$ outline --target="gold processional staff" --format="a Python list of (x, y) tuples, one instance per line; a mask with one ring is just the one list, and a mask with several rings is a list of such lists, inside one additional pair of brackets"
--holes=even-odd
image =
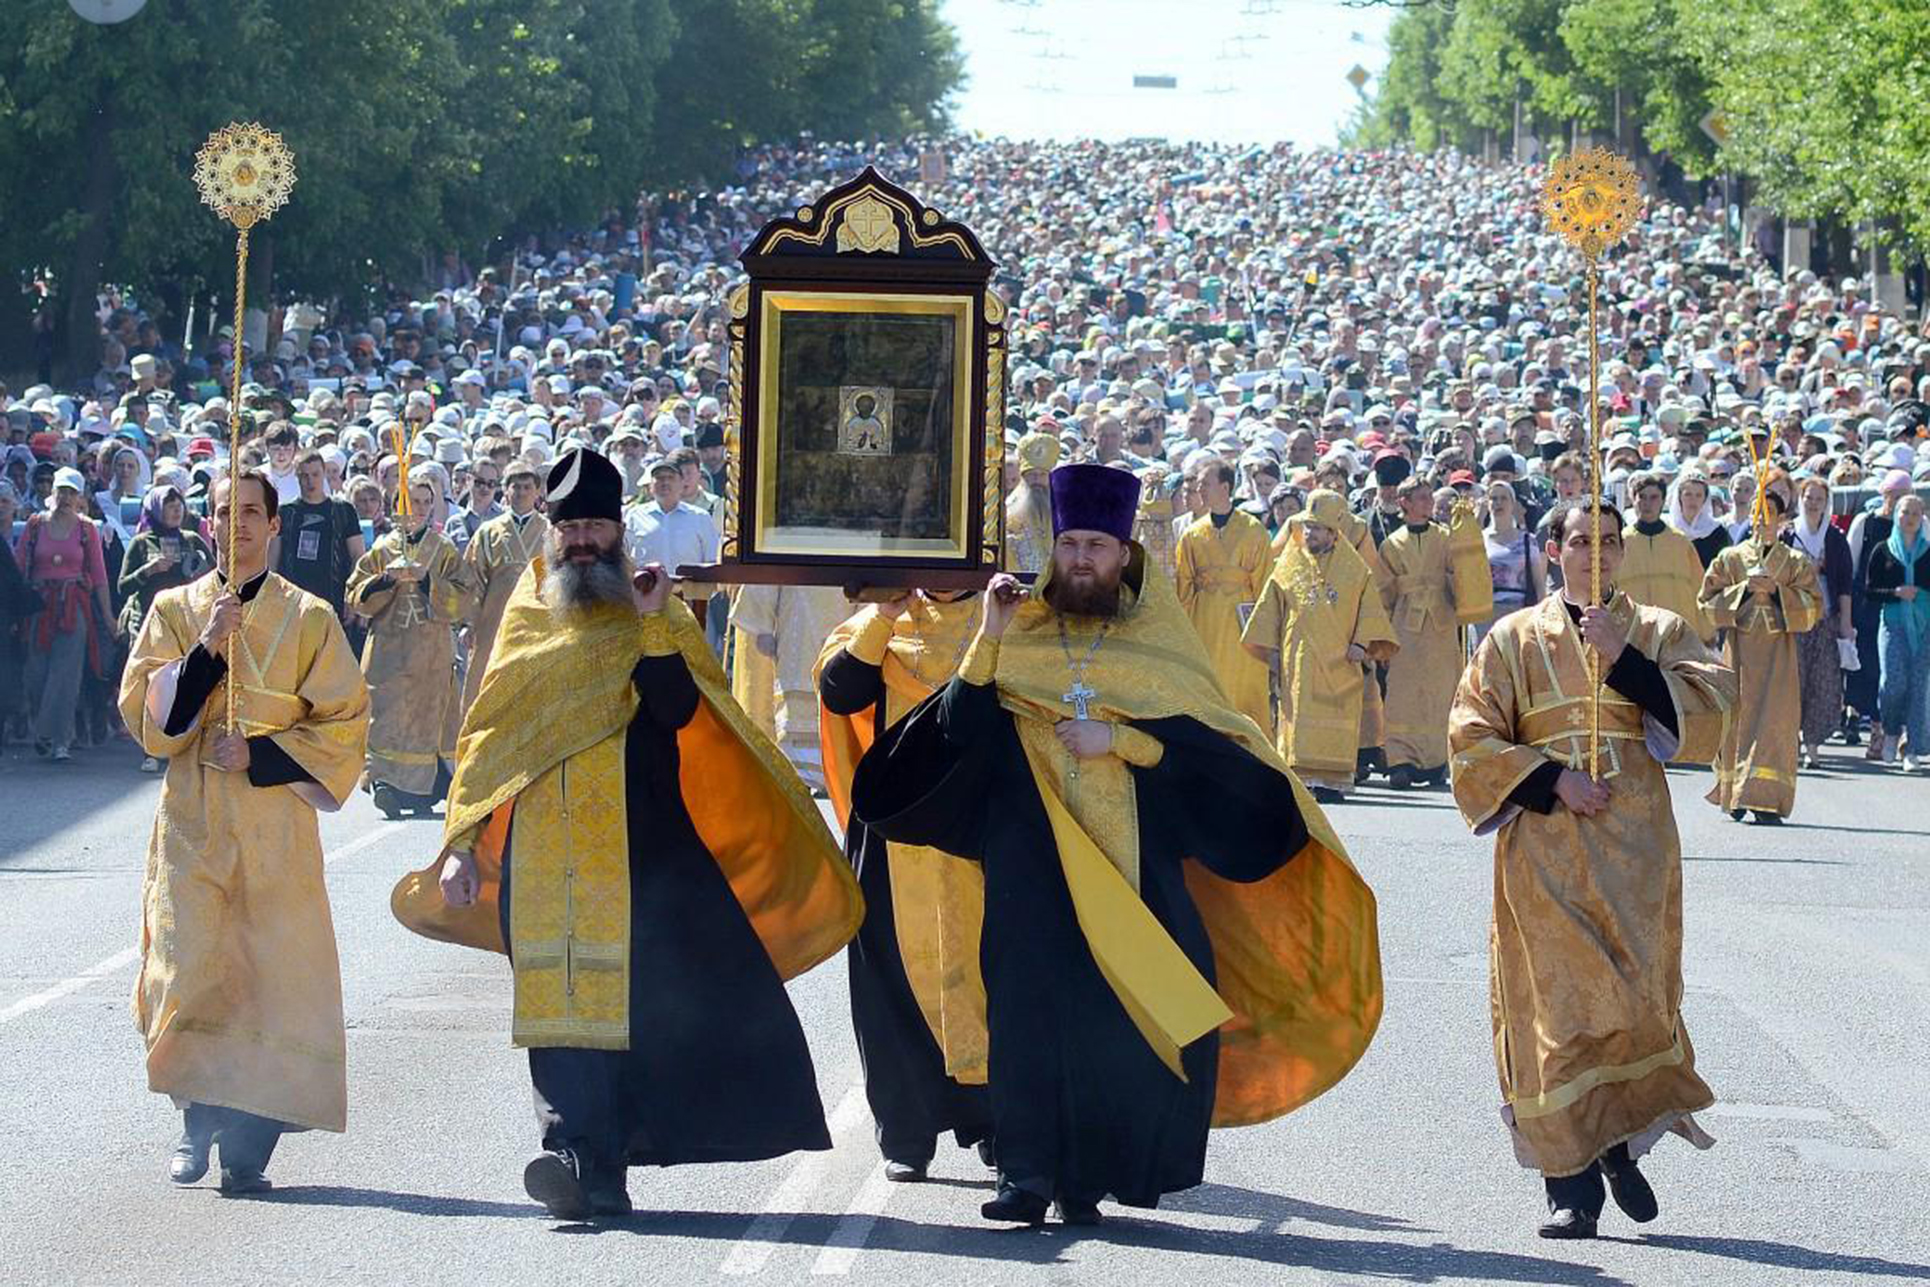
[[(232, 384), (230, 393), (228, 470), (231, 478), (238, 468), (241, 448), (241, 401), (246, 274), (250, 230), (285, 204), (296, 179), (292, 156), (280, 136), (257, 123), (233, 123), (212, 134), (197, 154), (193, 177), (203, 201), (237, 229)], [(228, 732), (236, 732), (236, 688), (239, 681), (235, 651), (239, 631), (229, 639), (225, 721)], [(231, 519), (227, 525), (227, 566), (234, 575), (234, 503), (231, 498)]]
[[(1541, 194), (1542, 211), (1555, 232), (1584, 256), (1588, 323), (1588, 484), (1591, 501), (1592, 538), (1590, 604), (1603, 603), (1600, 558), (1602, 488), (1602, 416), (1600, 396), (1600, 328), (1598, 308), (1600, 262), (1606, 251), (1625, 237), (1638, 218), (1642, 202), (1636, 173), (1627, 158), (1593, 146), (1561, 157), (1552, 163)], [(1586, 652), (1591, 689), (1588, 769), (1591, 779), (1600, 781), (1600, 709), (1602, 674), (1599, 655), (1591, 648)]]

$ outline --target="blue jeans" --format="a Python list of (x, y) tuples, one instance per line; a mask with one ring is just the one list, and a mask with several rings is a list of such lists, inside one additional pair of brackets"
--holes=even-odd
[(1930, 755), (1930, 635), (1924, 638), (1913, 655), (1903, 632), (1883, 622), (1879, 635), (1879, 652), (1881, 659), (1879, 702), (1880, 716), (1885, 733), (1891, 736), (1907, 732), (1909, 745), (1914, 755)]

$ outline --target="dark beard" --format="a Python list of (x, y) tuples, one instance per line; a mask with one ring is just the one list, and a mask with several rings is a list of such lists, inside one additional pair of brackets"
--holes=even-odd
[(567, 617), (581, 614), (601, 605), (630, 605), (634, 602), (630, 577), (629, 560), (620, 543), (597, 550), (595, 562), (580, 565), (568, 556), (583, 546), (551, 551), (551, 562), (542, 589), (543, 600), (555, 615)]
[(1060, 613), (1067, 615), (1110, 619), (1118, 617), (1120, 604), (1120, 581), (1116, 578), (1108, 582), (1101, 580), (1076, 585), (1070, 580), (1053, 579), (1045, 588), (1043, 595), (1047, 604)]

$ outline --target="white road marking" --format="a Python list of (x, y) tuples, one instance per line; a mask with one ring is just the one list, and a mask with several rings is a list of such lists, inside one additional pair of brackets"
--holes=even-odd
[[(0, 1026), (79, 991), (102, 978), (109, 976), (136, 962), (139, 957), (139, 945), (123, 950), (99, 962), (82, 972), (38, 993), (25, 997), (0, 1010)], [(358, 853), (403, 828), (404, 824), (389, 822), (326, 855), (325, 864)]]
[(130, 947), (96, 964), (81, 974), (65, 980), (43, 991), (24, 998), (0, 1011), (0, 1024), (4, 1024), (78, 991), (102, 977), (115, 973), (136, 960), (139, 955), (139, 947)]
[(886, 1209), (897, 1186), (886, 1178), (884, 1165), (881, 1161), (873, 1170), (840, 1219), (811, 1270), (814, 1275), (843, 1275), (849, 1273), (859, 1253), (864, 1247), (878, 1219)]
[(861, 1081), (852, 1085), (826, 1121), (835, 1146), (832, 1152), (805, 1153), (784, 1180), (773, 1190), (763, 1209), (736, 1243), (721, 1266), (721, 1273), (740, 1277), (758, 1272), (769, 1260), (798, 1213), (821, 1181), (840, 1139), (868, 1117)]

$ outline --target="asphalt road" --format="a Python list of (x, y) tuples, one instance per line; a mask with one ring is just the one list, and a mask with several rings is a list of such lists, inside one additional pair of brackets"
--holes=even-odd
[(636, 1218), (612, 1227), (556, 1226), (521, 1194), (520, 1169), (537, 1144), (524, 1065), (507, 1040), (508, 974), (502, 961), (413, 937), (388, 914), (390, 884), (436, 848), (436, 823), (385, 823), (362, 799), (323, 822), (349, 1026), (350, 1133), (285, 1139), (271, 1172), (279, 1188), (264, 1200), (221, 1199), (211, 1185), (176, 1191), (163, 1178), (179, 1119), (146, 1085), (128, 1011), (143, 853), (157, 791), (125, 744), (57, 767), (10, 747), (0, 773), (0, 1112), (7, 1124), (0, 1201), (0, 1284), (799, 1282), (818, 1277), (882, 1283), (1278, 1283), (1793, 1284), (1930, 1280), (1930, 947), (1930, 781), (1864, 773), (1858, 753), (1836, 750), (1825, 772), (1804, 775), (1794, 824), (1777, 831), (1734, 825), (1701, 800), (1706, 772), (1675, 777), (1686, 852), (1688, 1025), (1720, 1106), (1704, 1120), (1720, 1144), (1707, 1154), (1668, 1140), (1649, 1162), (1664, 1215), (1641, 1231), (1610, 1214), (1600, 1243), (1538, 1241), (1539, 1183), (1514, 1164), (1497, 1113), (1485, 989), (1491, 851), (1466, 833), (1444, 792), (1371, 793), (1335, 812), (1340, 833), (1380, 897), (1387, 995), (1385, 1024), (1361, 1066), (1336, 1090), (1286, 1121), (1214, 1136), (1206, 1186), (1090, 1231), (1011, 1231), (984, 1226), (975, 1212), (990, 1183), (972, 1155), (946, 1148), (923, 1187), (884, 1184), (859, 1084), (841, 962), (822, 967), (791, 986), (812, 1047), (836, 1150), (761, 1163), (633, 1173)]

